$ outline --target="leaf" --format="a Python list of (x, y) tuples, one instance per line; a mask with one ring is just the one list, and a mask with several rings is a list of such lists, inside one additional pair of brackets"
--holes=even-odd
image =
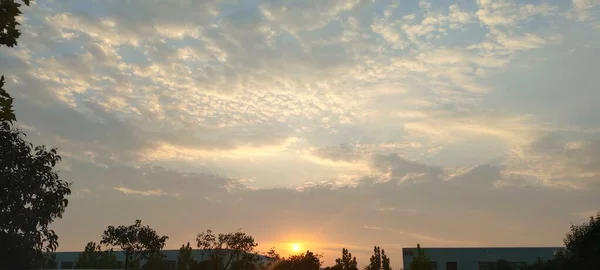
[(16, 121), (16, 117), (13, 110), (12, 105), (13, 107), (13, 99), (7, 92), (4, 88), (3, 89), (5, 80), (4, 76), (0, 76), (0, 121), (5, 121), (11, 123), (14, 121)]
[[(19, 24), (15, 18), (22, 14), (20, 10), (21, 4), (11, 0), (2, 0), (0, 3), (0, 45), (4, 45), (9, 47), (13, 47), (17, 45), (17, 40), (21, 34), (17, 27)], [(28, 0), (24, 0), (25, 5), (29, 5), (30, 1)]]

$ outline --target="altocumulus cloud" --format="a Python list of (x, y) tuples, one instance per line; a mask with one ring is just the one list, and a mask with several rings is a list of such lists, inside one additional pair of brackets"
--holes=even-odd
[(64, 219), (55, 226), (61, 237), (61, 250), (77, 250), (98, 237), (106, 225), (127, 223), (139, 218), (171, 237), (167, 245), (174, 249), (208, 227), (223, 232), (240, 228), (258, 238), (262, 249), (288, 241), (304, 241), (312, 249), (325, 252), (328, 264), (341, 247), (349, 247), (364, 263), (373, 244), (382, 245), (397, 262), (401, 256), (398, 248), (419, 243), (428, 246), (521, 245), (558, 245), (569, 224), (598, 208), (600, 119), (597, 70), (600, 59), (599, 9), (597, 0), (549, 3), (541, 1), (460, 1), (449, 6), (427, 1), (400, 2), (388, 1), (179, 1), (178, 6), (162, 1), (109, 1), (95, 2), (38, 0), (26, 10), (22, 22), (23, 35), (16, 49), (0, 48), (1, 73), (7, 74), (9, 91), (16, 97), (17, 120), (33, 142), (57, 147), (64, 158), (60, 176), (74, 183), (74, 196)]

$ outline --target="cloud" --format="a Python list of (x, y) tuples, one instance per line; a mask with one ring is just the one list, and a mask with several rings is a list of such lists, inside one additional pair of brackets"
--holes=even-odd
[(345, 144), (338, 147), (329, 147), (317, 149), (313, 151), (313, 154), (317, 156), (335, 161), (356, 161), (361, 159), (365, 156), (360, 151), (356, 149), (352, 146), (348, 144)]
[(409, 179), (417, 180), (424, 177), (429, 179), (439, 177), (442, 172), (440, 168), (417, 163), (405, 159), (396, 154), (391, 154), (387, 155), (379, 155), (375, 156), (373, 161), (374, 167), (382, 173), (388, 175), (391, 180), (400, 181), (405, 181)]
[(591, 211), (587, 211), (576, 213), (574, 214), (581, 217), (589, 218), (590, 217), (595, 217), (598, 212), (598, 210), (589, 210)]
[(478, 2), (480, 8), (477, 12), (477, 16), (482, 23), (490, 27), (505, 26), (513, 25), (525, 19), (540, 15), (553, 15), (556, 11), (559, 8), (545, 3), (539, 5), (531, 4), (519, 4), (509, 1), (489, 1), (485, 0)]
[(600, 2), (596, 0), (572, 0), (572, 6), (573, 10), (576, 15), (577, 19), (581, 21), (586, 21), (594, 18), (597, 13), (597, 8), (594, 7), (597, 7), (600, 3)]
[[(448, 239), (443, 239), (428, 235), (419, 234), (413, 233), (409, 233), (408, 235), (420, 241), (426, 241), (431, 242), (436, 244), (433, 245), (440, 245), (455, 246), (459, 245), (470, 246), (484, 246), (487, 244), (486, 243), (475, 241), (454, 240)], [(406, 234), (406, 233), (399, 231), (393, 231), (394, 233), (402, 235)]]
[(149, 196), (173, 196), (177, 197), (179, 195), (175, 194), (170, 194), (166, 193), (163, 191), (158, 189), (150, 190), (146, 190), (142, 191), (138, 190), (133, 190), (123, 187), (115, 187), (114, 189), (118, 191), (120, 191), (126, 194), (140, 195)]
[[(73, 181), (75, 190), (81, 190), (86, 189), (96, 196), (102, 196), (108, 192), (114, 190), (128, 194), (133, 194), (153, 196), (160, 196), (167, 195), (179, 197), (182, 196), (192, 196), (217, 197), (226, 194), (228, 190), (232, 190), (240, 187), (244, 187), (242, 183), (235, 179), (221, 177), (214, 175), (195, 173), (182, 173), (175, 170), (156, 166), (141, 166), (133, 167), (120, 165), (116, 162), (103, 164), (105, 166), (100, 166), (71, 158), (67, 158), (61, 166), (65, 166), (61, 175), (68, 181)], [(86, 179), (84, 182), (80, 179)], [(108, 177), (111, 175), (115, 177)]]
[(583, 188), (595, 185), (600, 171), (600, 164), (597, 162), (599, 150), (599, 141), (596, 134), (577, 140), (570, 139), (566, 132), (561, 133), (557, 132), (552, 132), (541, 135), (529, 144), (524, 146), (514, 153), (513, 159), (510, 163), (508, 170), (517, 173), (533, 177), (549, 184), (564, 185), (574, 188)]
[(287, 1), (283, 2), (277, 1), (265, 1), (261, 7), (265, 16), (271, 23), (276, 24), (289, 31), (295, 32), (296, 31), (316, 29), (321, 27), (337, 17), (340, 13), (348, 11), (359, 5), (361, 1), (357, 0), (347, 0), (326, 4), (315, 1), (311, 1), (300, 3), (293, 1)]

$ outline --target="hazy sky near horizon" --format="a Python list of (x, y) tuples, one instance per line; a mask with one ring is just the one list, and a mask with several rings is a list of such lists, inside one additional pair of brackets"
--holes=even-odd
[(286, 253), (290, 243), (301, 243), (304, 248), (324, 253), (327, 265), (346, 247), (365, 265), (373, 245), (380, 245), (391, 257), (393, 267), (400, 267), (402, 246), (559, 246), (571, 223), (582, 223), (600, 207), (600, 0), (463, 1), (382, 1), (360, 0), (319, 1), (147, 0), (37, 0), (24, 12), (18, 48), (0, 48), (0, 70), (7, 78), (6, 89), (14, 96), (18, 123), (33, 143), (57, 147), (64, 160), (59, 166), (62, 179), (73, 182), (73, 192), (64, 219), (55, 223), (61, 250), (81, 250), (87, 241), (98, 241), (107, 225), (131, 224), (137, 218), (169, 237), (167, 248), (177, 248), (208, 227), (219, 233), (240, 229), (254, 236), (263, 252), (274, 246)]

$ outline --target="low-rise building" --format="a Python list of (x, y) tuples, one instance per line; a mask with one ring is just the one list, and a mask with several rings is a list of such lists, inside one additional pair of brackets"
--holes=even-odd
[[(557, 251), (563, 249), (558, 247), (480, 247), (476, 248), (420, 248), (431, 261), (433, 270), (494, 270), (499, 260), (507, 261), (513, 270), (522, 270), (524, 265), (532, 264), (539, 260), (547, 261), (553, 258)], [(403, 254), (404, 270), (411, 270), (410, 266), (413, 258), (418, 254), (417, 248), (403, 248)]]
[[(45, 269), (73, 269), (78, 259), (81, 252), (54, 252), (54, 263), (45, 267)], [(176, 264), (179, 254), (179, 250), (177, 249), (175, 250), (164, 250), (160, 251), (165, 255), (166, 262), (170, 265), (170, 269), (175, 269)], [(210, 256), (211, 250), (203, 250), (195, 249), (191, 251), (193, 259), (199, 262), (210, 260)], [(122, 251), (115, 251), (113, 252), (119, 264), (122, 265), (125, 258), (125, 253)], [(258, 262), (265, 262), (268, 260), (267, 257), (259, 255)], [(228, 258), (224, 258), (225, 260)]]

